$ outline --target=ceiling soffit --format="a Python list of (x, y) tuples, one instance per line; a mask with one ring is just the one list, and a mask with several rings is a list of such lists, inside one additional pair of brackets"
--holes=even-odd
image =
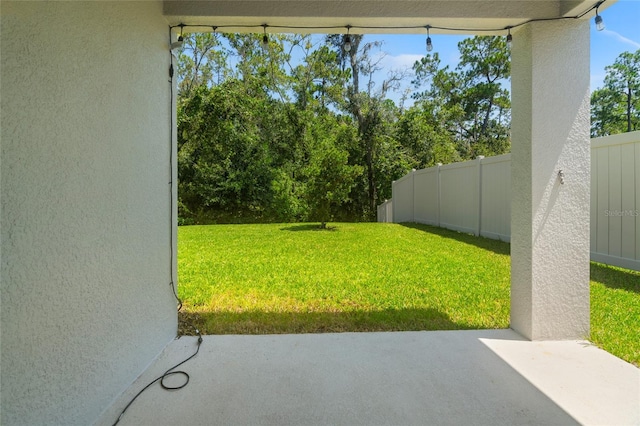
[[(423, 33), (426, 25), (459, 30), (455, 31), (434, 28), (431, 33), (448, 33), (483, 34), (521, 24), (532, 19), (545, 19), (579, 15), (592, 8), (597, 1), (570, 0), (341, 0), (176, 0), (165, 0), (164, 13), (170, 24), (202, 25), (202, 29), (194, 28), (190, 30), (210, 30), (212, 26), (222, 27), (218, 31), (239, 32), (257, 32), (255, 27), (266, 24), (272, 27), (268, 32), (328, 33), (345, 32), (332, 27), (353, 26), (352, 33)], [(609, 0), (599, 9), (602, 10), (614, 2)], [(584, 18), (594, 16), (593, 11)], [(305, 29), (300, 27), (315, 27)]]

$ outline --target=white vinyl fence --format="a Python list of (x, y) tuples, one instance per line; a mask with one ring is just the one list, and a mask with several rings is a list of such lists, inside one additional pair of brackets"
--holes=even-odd
[[(511, 203), (511, 154), (498, 156), (416, 170), (394, 182), (392, 189), (393, 198), (378, 207), (378, 222), (415, 222), (433, 225), (504, 241), (510, 241)], [(640, 270), (640, 131), (591, 140), (591, 256), (592, 260), (637, 270)]]
[(592, 140), (591, 154), (591, 260), (611, 264), (631, 269), (640, 270), (640, 131), (636, 132), (621, 134)]
[(393, 205), (392, 200), (384, 200), (386, 201), (377, 207), (377, 222), (393, 222)]

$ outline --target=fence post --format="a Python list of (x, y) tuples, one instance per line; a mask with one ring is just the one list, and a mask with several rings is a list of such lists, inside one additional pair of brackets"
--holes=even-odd
[[(396, 195), (397, 195), (396, 192), (395, 188), (396, 186), (396, 180), (393, 180), (392, 183), (392, 204), (394, 199), (397, 200)], [(394, 223), (395, 223), (395, 219), (392, 215), (391, 222)]]
[(481, 155), (477, 157), (477, 174), (478, 180), (477, 178), (478, 185), (477, 183), (478, 205), (477, 203), (476, 230), (475, 235), (479, 237), (481, 233), (481, 229), (482, 199), (482, 161), (485, 157)]
[(436, 226), (440, 227), (440, 220), (441, 198), (441, 183), (440, 176), (441, 170), (440, 170), (443, 164), (441, 163), (437, 163), (436, 177), (437, 195), (436, 199), (437, 207), (436, 212), (437, 210), (436, 217)]
[(412, 195), (412, 213), (411, 222), (415, 223), (416, 222), (415, 217), (416, 203), (415, 176), (416, 169), (414, 168), (411, 173), (411, 181), (412, 191), (411, 189)]

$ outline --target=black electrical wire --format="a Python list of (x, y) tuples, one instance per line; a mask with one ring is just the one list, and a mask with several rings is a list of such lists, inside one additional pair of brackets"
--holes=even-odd
[[(603, 5), (607, 0), (600, 0), (588, 9), (580, 14), (573, 16), (569, 16), (549, 18), (536, 18), (524, 21), (520, 23), (502, 28), (465, 28), (449, 27), (429, 25), (429, 29), (435, 29), (444, 31), (461, 32), (495, 32), (508, 30), (522, 26), (530, 23), (537, 22), (568, 20), (580, 19), (592, 11)], [(254, 25), (245, 25), (239, 24), (237, 25), (222, 25), (211, 28), (219, 29), (230, 28), (263, 28), (266, 32), (266, 28), (270, 28), (300, 30), (319, 30), (340, 29), (347, 28), (347, 25), (337, 26), (311, 26), (289, 25), (270, 25), (266, 24)], [(384, 30), (423, 29), (427, 27), (426, 25), (390, 26), (367, 26), (349, 25), (348, 27), (352, 29), (371, 30)], [(182, 28), (193, 27), (211, 27), (210, 25), (185, 24), (181, 24), (170, 26), (170, 31), (174, 28), (178, 27)]]
[[(140, 395), (159, 380), (162, 388), (166, 390), (178, 390), (186, 387), (189, 382), (190, 378), (189, 374), (182, 370), (174, 371), (176, 368), (195, 357), (198, 353), (203, 340), (199, 330), (195, 330), (198, 336), (196, 351), (186, 359), (167, 370), (161, 375), (148, 384), (136, 394), (124, 408), (112, 426), (116, 426), (122, 418), (127, 410)], [(185, 377), (185, 382), (177, 386), (173, 386), (165, 384), (164, 381), (166, 378), (174, 375), (181, 375)]]
[[(169, 182), (170, 230), (170, 285), (174, 296), (178, 304), (178, 312), (182, 309), (183, 303), (177, 293), (174, 277), (175, 272), (174, 269), (174, 224), (173, 187), (173, 133), (174, 125), (178, 125), (174, 121), (174, 79), (174, 67), (173, 54), (170, 50), (170, 64), (169, 73), (170, 95), (170, 117), (169, 148)], [(171, 26), (169, 32), (169, 43), (171, 46)]]
[[(170, 284), (174, 296), (178, 303), (178, 313), (182, 307), (182, 302), (177, 294), (174, 279), (174, 265), (173, 261), (174, 253), (173, 223), (174, 219), (173, 210), (173, 139), (174, 117), (174, 110), (173, 106), (174, 98), (173, 82), (174, 72), (173, 55), (170, 51), (170, 65), (169, 72), (170, 94), (170, 120), (169, 145), (170, 149), (169, 156), (169, 166), (170, 176), (169, 185), (170, 207)], [(190, 378), (189, 374), (182, 370), (173, 371), (178, 367), (195, 357), (199, 352), (203, 339), (198, 329), (195, 329), (198, 336), (196, 351), (186, 359), (167, 370), (161, 375), (148, 384), (134, 396), (124, 408), (112, 426), (117, 425), (133, 402), (145, 391), (154, 384), (159, 381), (162, 388), (166, 390), (178, 390), (186, 387), (189, 382)], [(164, 383), (165, 379), (175, 375), (181, 375), (185, 378), (185, 382), (177, 386), (168, 385)], [(171, 27), (169, 33), (169, 43), (171, 43)]]

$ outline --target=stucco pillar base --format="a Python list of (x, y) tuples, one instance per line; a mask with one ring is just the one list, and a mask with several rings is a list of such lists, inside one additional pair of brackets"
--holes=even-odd
[(512, 255), (511, 278), (511, 327), (524, 336), (533, 340), (585, 339), (589, 333), (589, 188), (590, 180), (589, 113), (589, 21), (557, 21), (531, 23), (514, 32), (512, 55), (512, 224), (511, 249)]

